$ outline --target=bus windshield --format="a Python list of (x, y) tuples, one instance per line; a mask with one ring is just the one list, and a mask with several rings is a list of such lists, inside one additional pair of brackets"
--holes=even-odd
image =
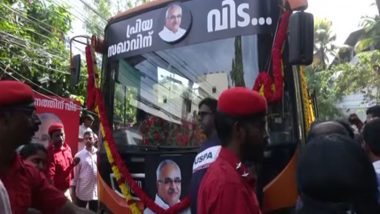
[[(217, 98), (224, 89), (235, 86), (243, 86), (252, 88), (259, 71), (258, 60), (258, 42), (257, 35), (248, 35), (246, 36), (239, 36), (176, 48), (161, 50), (114, 61), (115, 73), (115, 79), (112, 116), (115, 135), (118, 144), (131, 145), (190, 147), (197, 146), (205, 139), (197, 122), (197, 115), (198, 105), (201, 100), (207, 97)], [(295, 135), (289, 132), (289, 137)]]

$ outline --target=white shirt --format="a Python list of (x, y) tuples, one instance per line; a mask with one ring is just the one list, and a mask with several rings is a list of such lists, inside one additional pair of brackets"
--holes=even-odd
[(187, 31), (181, 28), (178, 28), (177, 32), (174, 33), (174, 32), (170, 30), (165, 26), (164, 27), (159, 33), (160, 38), (165, 41), (168, 42), (173, 42), (181, 38), (186, 32)]
[(82, 123), (79, 127), (79, 134), (78, 138), (84, 139), (83, 138), (83, 134), (87, 131), (91, 131), (93, 130), (89, 127), (87, 127)]
[[(90, 127), (86, 127), (83, 123), (79, 126), (79, 133), (78, 138), (83, 139), (83, 136), (85, 132), (89, 131), (93, 132), (94, 138), (97, 138), (97, 136)], [(81, 151), (85, 146), (83, 142), (84, 141), (80, 141), (78, 144), (77, 151)]]
[[(165, 210), (169, 208), (170, 206), (163, 201), (157, 194), (155, 198), (155, 203)], [(144, 210), (144, 214), (154, 214), (156, 213), (151, 210), (152, 209), (147, 208)], [(190, 209), (188, 208), (179, 213), (180, 214), (191, 214)], [(178, 203), (180, 202), (179, 200)]]
[(378, 197), (378, 201), (380, 204), (380, 160), (376, 161), (372, 163), (376, 174), (378, 185), (379, 196)]
[(9, 198), (7, 191), (1, 180), (0, 181), (0, 213), (3, 214), (12, 214), (11, 209)]
[(74, 169), (74, 178), (72, 184), (74, 186), (76, 186), (75, 191), (77, 197), (81, 200), (85, 201), (96, 200), (98, 199), (97, 184), (97, 148), (93, 147), (91, 152), (85, 148), (78, 152), (75, 156), (80, 158), (80, 162)]

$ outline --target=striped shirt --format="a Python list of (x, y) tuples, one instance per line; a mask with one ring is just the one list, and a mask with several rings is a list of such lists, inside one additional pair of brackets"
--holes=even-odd
[(80, 162), (74, 169), (74, 177), (72, 185), (75, 186), (75, 191), (76, 195), (80, 200), (85, 201), (96, 200), (98, 199), (97, 184), (97, 148), (93, 147), (91, 152), (85, 148), (78, 152), (75, 156), (80, 158)]

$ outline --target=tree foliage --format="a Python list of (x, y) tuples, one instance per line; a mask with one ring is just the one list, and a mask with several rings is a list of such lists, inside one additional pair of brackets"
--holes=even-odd
[(318, 114), (319, 119), (330, 119), (342, 117), (342, 113), (337, 109), (335, 105), (337, 101), (342, 97), (338, 94), (330, 80), (334, 74), (334, 71), (327, 69), (328, 61), (329, 56), (335, 55), (336, 48), (333, 43), (335, 40), (335, 35), (332, 35), (331, 26), (332, 26), (331, 21), (324, 19), (316, 19), (314, 27), (314, 36), (315, 40), (314, 49), (314, 60), (312, 65), (306, 68), (306, 75), (310, 92), (312, 94), (317, 97), (317, 101), (316, 106), (318, 110), (319, 116)]
[(69, 64), (69, 52), (67, 47), (65, 35), (71, 28), (71, 16), (67, 9), (63, 6), (57, 5), (50, 0), (35, 0), (31, 1), (23, 0), (17, 1), (2, 1), (0, 4), (0, 13), (2, 16), (0, 19), (0, 79), (18, 79), (26, 82), (32, 86), (41, 93), (48, 94), (44, 88), (60, 96), (68, 96), (71, 94), (84, 95), (84, 84), (82, 83), (77, 87), (71, 87), (69, 83), (70, 79)]
[(334, 43), (336, 39), (336, 35), (333, 34), (331, 29), (332, 25), (332, 22), (326, 19), (317, 19), (315, 20), (314, 31), (314, 41), (315, 39), (314, 48), (314, 61), (313, 66), (320, 70), (326, 69), (326, 68), (329, 63), (329, 57), (335, 56), (336, 52), (336, 47)]
[(338, 94), (343, 95), (347, 95), (351, 93), (359, 92), (363, 93), (366, 100), (369, 101), (371, 100), (379, 103), (380, 99), (380, 94), (378, 90), (380, 86), (380, 50), (373, 50), (375, 51), (362, 52), (357, 55), (357, 60), (356, 64), (348, 63), (338, 65), (333, 68), (334, 72), (338, 74), (335, 80), (336, 88)]
[(306, 71), (306, 75), (308, 82), (308, 86), (310, 90), (310, 93), (315, 95), (317, 99), (316, 106), (319, 114), (317, 118), (323, 120), (334, 119), (342, 117), (342, 113), (335, 105), (342, 97), (342, 95), (338, 93), (336, 89), (336, 85), (334, 84), (334, 80), (331, 78), (335, 75), (333, 70), (323, 70), (318, 72), (314, 70), (309, 67)]
[(364, 32), (362, 37), (359, 41), (355, 47), (355, 52), (360, 52), (365, 51), (372, 48), (376, 48), (380, 47), (380, 18), (377, 14), (375, 17), (365, 17), (362, 19), (361, 26)]
[(234, 43), (235, 51), (234, 57), (232, 60), (232, 67), (230, 75), (232, 81), (235, 86), (245, 86), (244, 76), (243, 67), (242, 51), (241, 38), (242, 37), (238, 36), (235, 39)]
[[(89, 34), (98, 36), (103, 37), (105, 27), (108, 19), (112, 16), (143, 3), (147, 2), (150, 0), (128, 1), (118, 0), (114, 1), (106, 0), (93, 0), (92, 2), (95, 7), (89, 10), (89, 6), (84, 4), (84, 8), (87, 16), (86, 20), (87, 20), (84, 24), (86, 30)], [(115, 90), (115, 95), (116, 99), (114, 101), (114, 122), (118, 124), (130, 125), (136, 123), (136, 113), (137, 115), (136, 102), (138, 89), (130, 86), (131, 85), (116, 85)], [(101, 58), (99, 55), (97, 57), (100, 62)], [(132, 75), (127, 78), (133, 78)], [(131, 67), (127, 69), (131, 71)], [(139, 82), (139, 80), (135, 82)]]
[(92, 5), (95, 5), (95, 7), (89, 10), (88, 4), (83, 6), (86, 12), (87, 18), (84, 24), (86, 31), (92, 35), (103, 36), (105, 27), (107, 23), (107, 20), (118, 13), (123, 12), (132, 8), (150, 1), (151, 0), (137, 0), (133, 1), (127, 0), (118, 0), (114, 1), (106, 0), (92, 0)]
[(86, 29), (87, 32), (93, 35), (102, 36), (103, 36), (105, 27), (108, 19), (111, 17), (110, 6), (110, 1), (108, 0), (93, 0), (93, 5), (96, 5), (95, 11), (89, 10), (87, 5), (84, 5), (87, 17), (85, 22), (84, 25)]

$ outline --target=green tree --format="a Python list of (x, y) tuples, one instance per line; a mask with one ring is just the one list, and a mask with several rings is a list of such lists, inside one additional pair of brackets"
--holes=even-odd
[[(95, 7), (94, 7), (85, 3), (87, 2), (81, 0), (87, 16), (86, 20), (87, 20), (84, 24), (86, 30), (89, 34), (98, 36), (103, 37), (105, 27), (109, 18), (117, 13), (125, 11), (138, 5), (149, 1), (150, 0), (127, 1), (120, 0), (112, 1), (112, 5), (110, 0), (93, 0), (92, 2)], [(126, 84), (124, 85), (116, 85), (115, 89), (114, 112), (114, 123), (121, 125), (121, 124), (125, 125), (129, 124), (130, 125), (136, 122), (136, 118), (137, 110), (136, 105), (139, 88), (139, 86), (131, 84)], [(129, 80), (133, 79), (132, 83), (133, 82), (140, 83), (140, 79), (136, 71), (128, 65), (125, 64), (121, 65), (127, 68), (121, 69), (129, 79)], [(101, 57), (97, 54), (97, 60), (100, 61)], [(103, 63), (98, 63), (99, 66)]]
[(335, 106), (336, 102), (341, 99), (342, 95), (338, 93), (333, 77), (334, 77), (334, 70), (327, 70), (316, 72), (309, 67), (306, 71), (306, 75), (308, 82), (308, 86), (310, 90), (310, 93), (315, 95), (317, 99), (316, 107), (318, 108), (318, 119), (324, 120), (333, 119), (339, 118), (343, 116), (342, 112)]
[(360, 92), (364, 94), (365, 99), (368, 101), (373, 100), (379, 103), (380, 101), (380, 93), (379, 89), (380, 85), (380, 51), (377, 50), (360, 53), (356, 56), (358, 60), (356, 64), (347, 63), (339, 65), (333, 68), (334, 72), (338, 74), (335, 81), (337, 93), (342, 95), (346, 95), (352, 93)]
[(234, 59), (232, 59), (232, 69), (230, 74), (232, 81), (235, 86), (245, 86), (244, 76), (243, 65), (242, 53), (241, 36), (237, 36), (235, 39), (234, 43), (235, 51)]
[(374, 48), (379, 48), (380, 46), (380, 18), (377, 14), (375, 17), (364, 17), (362, 20), (361, 26), (363, 30), (363, 35), (355, 47), (355, 51), (358, 52), (366, 51), (366, 50)]
[(110, 6), (110, 1), (108, 0), (92, 0), (93, 4), (91, 4), (97, 6), (93, 9), (91, 5), (88, 5), (85, 1), (83, 6), (87, 14), (87, 16), (86, 20), (84, 24), (85, 27), (87, 32), (93, 35), (102, 36), (103, 36), (105, 27), (108, 19), (111, 17)]
[[(109, 0), (93, 0), (91, 5), (82, 0), (81, 0), (87, 16), (86, 20), (84, 24), (87, 32), (93, 35), (103, 36), (105, 27), (108, 19), (112, 16), (116, 15), (118, 13), (123, 12), (130, 9), (145, 3), (149, 2), (151, 0), (137, 0), (133, 1), (127, 0), (128, 1), (122, 0), (111, 1)], [(92, 7), (93, 4), (96, 7)]]
[(314, 59), (313, 66), (318, 70), (325, 70), (329, 62), (329, 57), (331, 57), (335, 55), (336, 48), (334, 44), (333, 43), (336, 39), (336, 35), (333, 34), (331, 29), (332, 25), (332, 22), (326, 19), (316, 19), (315, 21), (314, 30), (315, 28), (314, 35), (314, 41), (315, 39), (314, 48)]
[(128, 0), (117, 0), (112, 2), (114, 3), (111, 6), (110, 4), (111, 13), (112, 15), (116, 15), (118, 13), (123, 12), (127, 10), (131, 9), (140, 5), (152, 1), (150, 0), (132, 0), (134, 1)]
[(335, 35), (332, 35), (331, 26), (331, 21), (324, 19), (316, 19), (314, 27), (314, 36), (315, 40), (314, 49), (314, 57), (313, 64), (306, 68), (306, 77), (308, 82), (308, 86), (310, 93), (315, 95), (317, 99), (317, 105), (319, 116), (318, 114), (319, 119), (329, 119), (341, 117), (342, 113), (337, 109), (335, 105), (337, 101), (341, 99), (341, 95), (337, 93), (335, 86), (332, 81), (334, 73), (332, 70), (327, 68), (329, 56), (335, 55), (336, 48), (333, 43), (335, 40)]
[(2, 1), (0, 4), (0, 13), (2, 16), (0, 19), (0, 78), (5, 79), (17, 79), (25, 81), (34, 87), (34, 89), (47, 95), (47, 91), (42, 89), (44, 88), (58, 95), (67, 97), (71, 94), (84, 95), (84, 84), (82, 83), (77, 87), (71, 87), (69, 83), (70, 79), (69, 64), (69, 53), (65, 41), (65, 36), (71, 27), (71, 17), (66, 7), (54, 4), (51, 0), (34, 0), (32, 1), (24, 0), (18, 1)]

